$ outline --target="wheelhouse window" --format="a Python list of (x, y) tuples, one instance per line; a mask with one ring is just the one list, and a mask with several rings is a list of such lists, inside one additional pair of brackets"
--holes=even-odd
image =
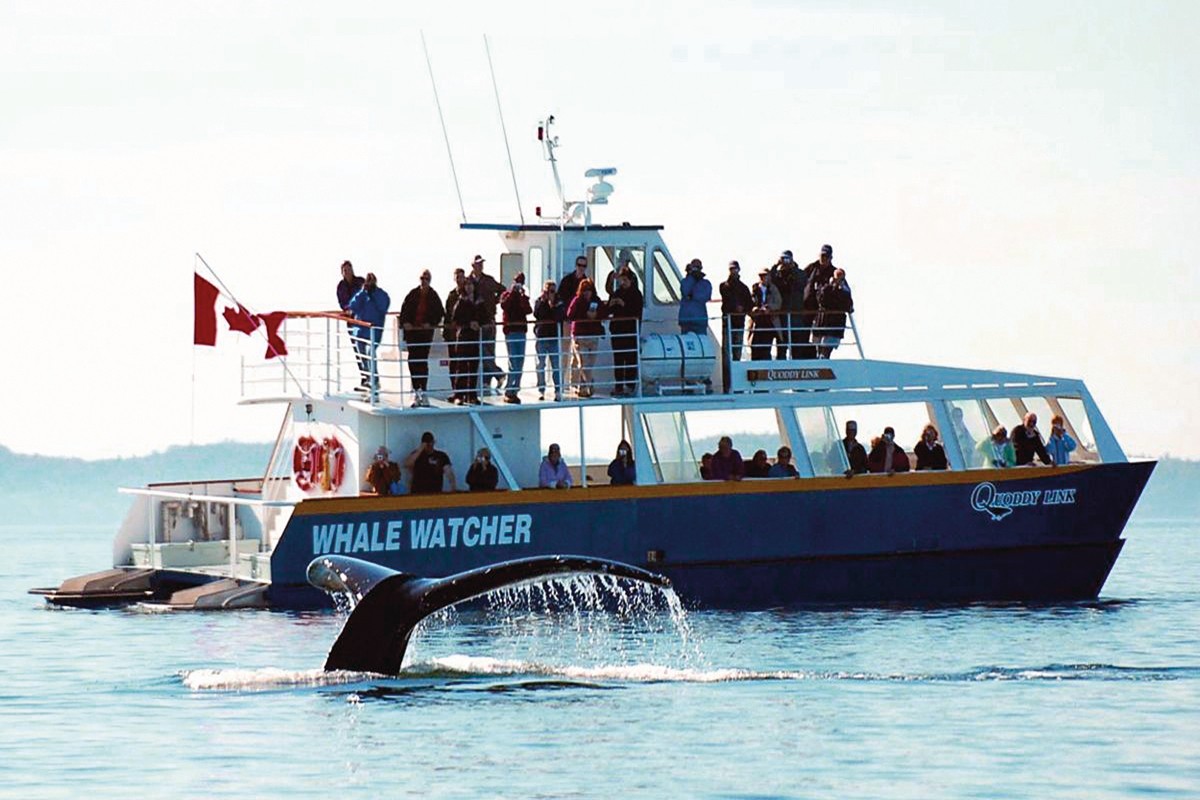
[(624, 265), (628, 264), (637, 278), (639, 289), (645, 290), (645, 247), (617, 246), (592, 246), (588, 252), (592, 263), (597, 287), (607, 291), (611, 290), (613, 277)]
[(678, 303), (680, 298), (680, 280), (676, 268), (671, 263), (665, 252), (656, 247), (653, 252), (654, 268), (653, 296), (656, 303), (660, 305), (673, 305)]

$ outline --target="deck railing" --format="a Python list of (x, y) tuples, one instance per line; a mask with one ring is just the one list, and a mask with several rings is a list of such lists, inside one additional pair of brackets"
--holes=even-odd
[[(718, 336), (719, 350), (708, 349), (712, 370), (697, 376), (695, 357), (688, 373), (674, 375), (657, 370), (641, 346), (643, 325), (634, 320), (634, 332), (611, 334), (612, 320), (604, 320), (605, 332), (592, 336), (572, 336), (569, 322), (560, 324), (558, 337), (537, 337), (532, 320), (524, 334), (511, 338), (500, 323), (445, 341), (445, 328), (438, 326), (427, 346), (407, 341), (393, 313), (383, 328), (373, 328), (370, 335), (337, 314), (289, 315), (280, 332), (288, 347), (288, 358), (256, 362), (243, 360), (241, 384), (243, 398), (290, 396), (342, 396), (390, 406), (420, 405), (424, 399), (474, 402), (480, 397), (516, 395), (518, 400), (558, 399), (713, 391), (719, 358), (728, 377), (730, 363), (769, 360), (789, 363), (864, 356), (853, 315), (848, 315), (845, 327), (820, 327), (800, 313), (777, 312), (769, 314), (715, 316), (708, 319), (708, 329)], [(428, 348), (426, 390), (419, 394), (420, 379), (419, 353)], [(716, 391), (749, 390), (727, 379)]]

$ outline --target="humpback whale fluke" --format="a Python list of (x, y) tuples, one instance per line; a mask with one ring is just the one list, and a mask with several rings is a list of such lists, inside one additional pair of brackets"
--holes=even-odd
[(426, 578), (395, 571), (376, 564), (345, 556), (329, 555), (316, 558), (308, 565), (307, 576), (309, 583), (332, 593), (349, 593), (357, 602), (327, 657), (324, 670), (366, 671), (387, 675), (398, 675), (413, 630), (422, 619), (445, 607), (480, 596), (499, 588), (554, 575), (573, 574), (597, 574), (629, 579), (666, 587), (670, 583), (665, 577), (624, 563), (594, 558), (561, 555), (532, 557), (507, 561), (459, 573), (440, 579)]

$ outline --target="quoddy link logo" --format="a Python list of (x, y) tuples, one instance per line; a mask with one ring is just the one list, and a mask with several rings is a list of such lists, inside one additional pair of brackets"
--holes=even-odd
[(991, 482), (983, 482), (976, 485), (971, 494), (971, 505), (974, 510), (988, 514), (992, 521), (998, 522), (1012, 514), (1015, 508), (1042, 505), (1052, 505), (1075, 504), (1076, 488), (1071, 488), (1048, 490), (1030, 490), (1007, 492), (999, 492)]

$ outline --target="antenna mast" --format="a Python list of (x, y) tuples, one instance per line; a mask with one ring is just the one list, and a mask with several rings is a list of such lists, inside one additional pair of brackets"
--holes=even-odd
[(555, 120), (553, 115), (548, 115), (545, 121), (538, 126), (538, 139), (542, 144), (552, 168), (553, 176), (560, 203), (560, 219), (564, 216), (568, 205), (565, 199), (554, 150), (559, 146), (557, 137), (551, 135), (550, 130)]
[(438, 94), (433, 70), (425, 37), (422, 29), (420, 35), (430, 77), (439, 118), (441, 125), (446, 146), (453, 179), (460, 206), (460, 210), (463, 223), (468, 222), (454, 162), (443, 113)]
[(485, 33), (484, 40), (498, 112), (511, 175), (521, 224), (525, 224), (515, 171), (511, 155), (511, 150), (504, 121), (499, 93), (487, 35)]

